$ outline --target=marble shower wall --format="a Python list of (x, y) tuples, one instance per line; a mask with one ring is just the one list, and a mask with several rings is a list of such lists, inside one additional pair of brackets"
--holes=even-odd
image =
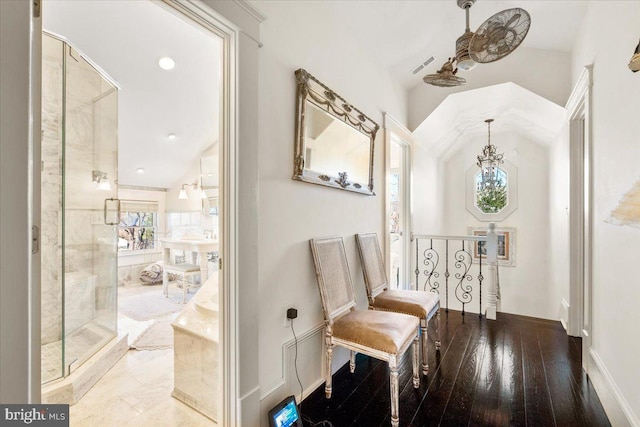
[(41, 337), (43, 345), (61, 340), (62, 336), (62, 219), (62, 145), (63, 71), (63, 43), (53, 38), (44, 36), (43, 41), (42, 106), (42, 154), (41, 183), (42, 187), (41, 206), (41, 311)]
[[(79, 53), (53, 38), (44, 36), (43, 80), (42, 227), (42, 345), (62, 339), (63, 312), (64, 316), (64, 334), (68, 335), (91, 322), (115, 331), (116, 313), (116, 240), (115, 226), (104, 226), (103, 205), (105, 199), (117, 196), (117, 187), (114, 179), (117, 175), (117, 92)], [(97, 170), (107, 173), (112, 191), (97, 190), (92, 173)], [(64, 308), (62, 279), (64, 270)]]

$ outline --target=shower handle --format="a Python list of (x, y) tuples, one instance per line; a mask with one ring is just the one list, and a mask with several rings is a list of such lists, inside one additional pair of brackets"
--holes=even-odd
[[(104, 221), (105, 225), (118, 225), (119, 223), (120, 213), (120, 209), (121, 203), (120, 199), (112, 198), (108, 198), (110, 199), (105, 199), (104, 204)], [(116, 220), (117, 221), (113, 222), (108, 221), (108, 206), (109, 202), (117, 202), (117, 213)]]

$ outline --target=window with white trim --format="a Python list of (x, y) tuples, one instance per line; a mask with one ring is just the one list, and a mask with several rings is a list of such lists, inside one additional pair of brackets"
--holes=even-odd
[(156, 248), (158, 215), (158, 203), (154, 202), (136, 201), (121, 200), (121, 205), (120, 220), (118, 228), (118, 252), (125, 252), (151, 250)]

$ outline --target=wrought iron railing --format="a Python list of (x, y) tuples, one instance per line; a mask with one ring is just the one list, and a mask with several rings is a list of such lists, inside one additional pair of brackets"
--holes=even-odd
[(465, 307), (473, 302), (474, 297), (477, 296), (479, 317), (483, 316), (482, 303), (483, 267), (486, 271), (487, 261), (486, 255), (487, 245), (487, 236), (456, 236), (412, 234), (411, 238), (415, 253), (415, 285), (417, 290), (431, 291), (440, 294), (441, 305), (448, 313), (451, 286), (453, 295), (462, 305), (462, 314), (465, 315)]

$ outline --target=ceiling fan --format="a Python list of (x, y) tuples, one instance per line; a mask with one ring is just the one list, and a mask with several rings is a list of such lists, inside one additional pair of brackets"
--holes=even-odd
[(529, 13), (523, 9), (519, 8), (506, 9), (491, 16), (474, 32), (470, 31), (469, 20), (469, 12), (476, 0), (457, 0), (457, 5), (466, 11), (466, 26), (464, 34), (459, 37), (456, 42), (456, 56), (447, 61), (436, 74), (428, 74), (422, 79), (426, 83), (442, 87), (459, 86), (465, 84), (466, 80), (456, 75), (458, 70), (467, 71), (475, 68), (477, 64), (494, 62), (503, 58), (512, 52), (522, 43), (530, 28), (531, 20)]

